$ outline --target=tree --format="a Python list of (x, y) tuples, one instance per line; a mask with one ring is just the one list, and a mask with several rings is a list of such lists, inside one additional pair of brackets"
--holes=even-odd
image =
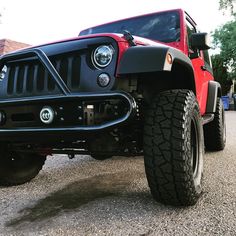
[(215, 30), (213, 34), (213, 45), (218, 48), (220, 49), (220, 53), (222, 60), (224, 63), (224, 65), (230, 73), (231, 78), (236, 78), (236, 17), (231, 21), (222, 26)]
[(213, 57), (213, 68), (214, 66), (216, 80), (220, 82), (223, 89), (223, 94), (227, 94), (232, 84), (232, 80), (236, 78), (236, 13), (234, 12), (236, 4), (236, 0), (219, 0), (220, 10), (226, 10), (230, 9), (231, 15), (233, 16), (233, 20), (216, 29), (212, 36), (213, 36), (213, 43), (215, 47), (220, 49), (220, 54)]
[(229, 92), (232, 85), (232, 78), (229, 73), (226, 65), (225, 64), (224, 60), (221, 55), (222, 54), (219, 54), (212, 56), (212, 64), (214, 73), (214, 77), (216, 81), (217, 81), (221, 84), (222, 90), (222, 94), (225, 95)]
[(230, 9), (230, 10), (233, 15), (234, 9), (234, 4), (236, 1), (236, 0), (221, 0), (219, 1), (220, 7), (221, 10), (225, 10)]

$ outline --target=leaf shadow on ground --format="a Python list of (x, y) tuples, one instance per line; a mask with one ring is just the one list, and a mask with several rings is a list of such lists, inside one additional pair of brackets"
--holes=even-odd
[[(108, 173), (94, 176), (86, 179), (82, 179), (72, 183), (57, 191), (52, 193), (45, 198), (40, 200), (32, 207), (25, 208), (18, 212), (21, 216), (15, 218), (10, 221), (6, 222), (5, 227), (17, 227), (23, 223), (30, 222), (36, 222), (46, 220), (54, 217), (58, 215), (63, 212), (74, 211), (82, 206), (98, 199), (114, 196), (120, 196), (124, 195), (125, 189), (131, 185), (135, 180), (140, 179), (141, 175), (143, 178), (143, 173), (137, 171), (132, 173), (123, 172), (113, 173)], [(151, 195), (149, 200), (152, 201)]]

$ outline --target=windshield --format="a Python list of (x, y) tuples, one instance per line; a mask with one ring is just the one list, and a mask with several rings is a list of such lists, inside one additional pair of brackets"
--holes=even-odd
[(106, 24), (81, 31), (79, 35), (81, 36), (90, 34), (103, 33), (119, 33), (123, 34), (124, 30), (127, 30), (133, 35), (146, 38), (163, 42), (167, 43), (172, 42), (176, 42), (180, 40), (180, 19), (178, 11), (171, 11), (169, 12), (165, 12), (142, 16), (128, 19)]

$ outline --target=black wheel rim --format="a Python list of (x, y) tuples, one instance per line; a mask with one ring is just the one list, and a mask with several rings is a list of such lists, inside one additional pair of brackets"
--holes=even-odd
[(194, 179), (198, 174), (199, 160), (199, 144), (197, 128), (196, 121), (193, 119), (191, 123), (191, 156), (191, 165)]

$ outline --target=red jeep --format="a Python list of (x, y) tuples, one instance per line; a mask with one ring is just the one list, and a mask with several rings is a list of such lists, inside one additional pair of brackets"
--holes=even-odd
[(1, 142), (0, 181), (2, 185), (13, 185), (25, 183), (36, 176), (44, 164), (46, 156), (55, 153), (67, 153), (71, 159), (76, 154), (90, 154), (94, 159), (102, 160), (117, 155), (129, 156), (144, 155), (145, 170), (152, 195), (156, 200), (166, 204), (181, 205), (194, 205), (201, 194), (202, 180), (204, 144), (207, 150), (223, 150), (226, 141), (224, 114), (221, 99), (221, 86), (214, 81), (208, 49), (207, 34), (199, 32), (193, 19), (181, 9), (177, 9), (140, 16), (114, 22), (83, 30), (79, 37), (34, 47), (11, 53), (0, 58), (0, 138)]

